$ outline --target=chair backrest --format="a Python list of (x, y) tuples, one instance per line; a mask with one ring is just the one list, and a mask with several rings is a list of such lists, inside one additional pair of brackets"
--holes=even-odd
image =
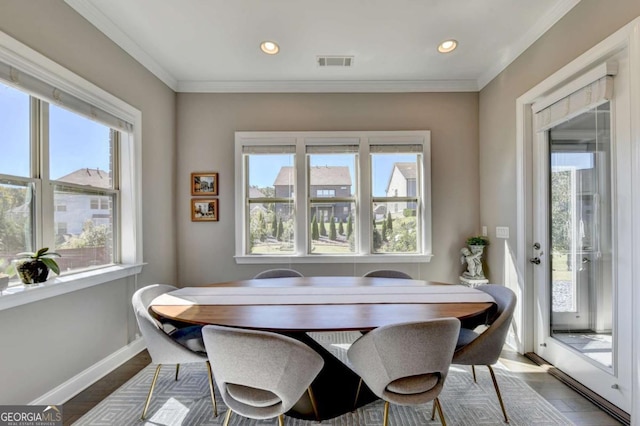
[(477, 365), (492, 365), (498, 360), (506, 339), (516, 305), (517, 299), (515, 293), (510, 289), (501, 285), (487, 284), (476, 287), (477, 289), (485, 292), (492, 296), (496, 302), (497, 306), (497, 311), (487, 329), (483, 332), (475, 339), (455, 352), (453, 362), (454, 364)]
[(283, 269), (272, 269), (261, 272), (254, 277), (254, 279), (282, 278), (289, 277), (304, 277), (301, 273), (295, 270), (282, 268)]
[(403, 272), (394, 270), (375, 270), (365, 274), (364, 277), (374, 277), (387, 278), (408, 279), (413, 279), (411, 276)]
[[(435, 399), (441, 391), (448, 373), (460, 328), (460, 321), (456, 318), (444, 318), (428, 321), (397, 324), (380, 327), (364, 335), (352, 344), (347, 354), (349, 361), (374, 394), (383, 399), (399, 403), (420, 403)], [(421, 376), (430, 384), (422, 393), (403, 396), (388, 390), (388, 385), (400, 379), (407, 378), (415, 379)]]
[(155, 284), (141, 288), (134, 293), (132, 297), (132, 304), (138, 325), (152, 360), (155, 364), (201, 362), (206, 361), (206, 358), (191, 351), (178, 343), (168, 335), (164, 331), (158, 321), (155, 320), (149, 312), (149, 306), (153, 300), (160, 295), (177, 289), (176, 287), (162, 284)]
[[(289, 410), (295, 404), (310, 385), (325, 364), (322, 357), (306, 345), (290, 337), (270, 332), (209, 325), (202, 328), (203, 338), (215, 380), (225, 403), (234, 411), (249, 418), (266, 418), (275, 417)], [(230, 395), (227, 384), (236, 385), (260, 390), (270, 392), (278, 397), (280, 402), (265, 407), (259, 404), (253, 405), (244, 399), (242, 401)]]

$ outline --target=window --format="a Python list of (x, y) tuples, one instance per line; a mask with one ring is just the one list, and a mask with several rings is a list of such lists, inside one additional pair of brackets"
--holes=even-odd
[(241, 263), (276, 261), (280, 258), (288, 262), (315, 262), (328, 259), (336, 262), (383, 261), (415, 261), (417, 256), (427, 260), (431, 257), (430, 192), (430, 135), (428, 131), (409, 132), (236, 132), (236, 201), (238, 214), (236, 224), (236, 260)]
[(0, 256), (0, 263), (11, 261), (17, 253), (48, 246), (62, 255), (58, 262), (63, 274), (80, 271), (85, 273), (62, 279), (61, 283), (78, 282), (71, 287), (42, 294), (34, 291), (19, 297), (20, 289), (10, 291), (17, 297), (3, 306), (14, 306), (123, 277), (139, 272), (138, 263), (142, 261), (138, 190), (140, 183), (139, 159), (140, 139), (139, 125), (141, 116), (140, 112), (0, 32), (2, 47), (6, 48), (0, 58), (0, 116), (3, 130), (0, 135)]

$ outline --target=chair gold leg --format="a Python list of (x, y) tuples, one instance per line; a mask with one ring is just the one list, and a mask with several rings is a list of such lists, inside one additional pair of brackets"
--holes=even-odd
[(438, 397), (434, 401), (435, 406), (438, 412), (438, 413), (442, 426), (446, 426), (446, 423), (441, 405)]
[(361, 391), (361, 387), (363, 382), (363, 380), (361, 377), (358, 384), (357, 391), (355, 396), (354, 405), (353, 407), (355, 411), (355, 409), (357, 405), (358, 400), (360, 391)]
[(180, 363), (176, 364), (175, 381), (177, 381), (179, 376), (179, 374), (180, 364), (178, 364)]
[(476, 376), (475, 366), (473, 365), (471, 365), (471, 367), (473, 375), (474, 383), (477, 383)]
[(433, 400), (432, 409), (432, 414), (431, 419), (432, 421), (435, 420), (436, 408), (436, 399)]
[(214, 388), (212, 373), (211, 366), (209, 361), (207, 361), (206, 364), (208, 372), (209, 385), (211, 397), (213, 405), (214, 411), (214, 417), (218, 417), (217, 405)]
[(387, 426), (388, 424), (389, 403), (388, 401), (387, 401), (385, 401), (383, 419), (383, 426)]
[(281, 413), (278, 417), (278, 422), (279, 426), (284, 426), (284, 417)]
[(315, 417), (318, 422), (320, 422), (320, 419), (317, 407), (317, 403), (313, 392), (311, 386), (309, 386), (307, 391), (309, 396), (312, 407)]
[(488, 369), (489, 369), (494, 386), (504, 417), (504, 419), (505, 423), (509, 423), (509, 422), (504, 404), (501, 395), (497, 381), (493, 370), (491, 366), (487, 365)]
[(232, 413), (232, 410), (228, 408), (227, 409), (227, 413), (224, 420), (223, 426), (228, 426), (229, 421)]
[(144, 420), (146, 416), (147, 410), (149, 406), (152, 394), (155, 386), (162, 364), (158, 364), (151, 385), (146, 401), (141, 417), (142, 420)]

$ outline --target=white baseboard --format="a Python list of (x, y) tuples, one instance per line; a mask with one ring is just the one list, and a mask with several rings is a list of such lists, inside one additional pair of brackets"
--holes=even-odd
[(146, 348), (142, 338), (139, 338), (118, 350), (45, 394), (30, 402), (29, 405), (59, 405), (64, 403), (124, 363)]

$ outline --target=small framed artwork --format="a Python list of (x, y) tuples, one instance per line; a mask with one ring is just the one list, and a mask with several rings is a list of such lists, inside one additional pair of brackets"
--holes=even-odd
[(218, 199), (191, 199), (191, 221), (219, 221), (218, 210)]
[(195, 172), (191, 174), (191, 195), (197, 196), (199, 195), (214, 196), (218, 195), (218, 172), (205, 173)]

